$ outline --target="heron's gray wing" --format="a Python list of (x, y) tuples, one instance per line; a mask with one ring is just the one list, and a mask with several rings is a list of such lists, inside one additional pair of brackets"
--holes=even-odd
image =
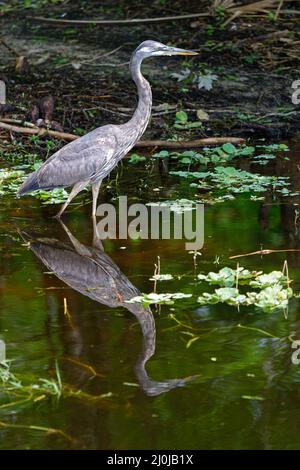
[(70, 143), (65, 146), (49, 158), (36, 173), (38, 184), (40, 188), (51, 188), (65, 186), (70, 186), (80, 181), (88, 181), (98, 173), (101, 177), (102, 172), (106, 176), (105, 172), (112, 164), (112, 158), (117, 149), (117, 140), (113, 130), (113, 126), (105, 126), (89, 133), (81, 138)]
[(121, 301), (118, 292), (118, 278), (114, 279), (100, 264), (95, 262), (92, 258), (78, 254), (70, 248), (68, 249), (59, 246), (49, 245), (46, 243), (31, 241), (30, 248), (49, 270), (54, 273), (57, 277), (69, 286), (84, 295), (98, 302), (111, 307), (116, 307), (121, 305)]

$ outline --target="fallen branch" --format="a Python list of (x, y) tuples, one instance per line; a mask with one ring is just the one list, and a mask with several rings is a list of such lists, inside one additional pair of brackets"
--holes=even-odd
[(26, 135), (37, 135), (42, 137), (47, 135), (61, 140), (71, 141), (75, 140), (80, 137), (73, 134), (50, 130), (43, 128), (39, 128), (21, 127), (9, 124), (2, 122), (0, 122), (0, 128), (5, 129), (9, 131)]
[(8, 44), (7, 43), (2, 36), (1, 38), (0, 36), (0, 43), (11, 52), (14, 56), (19, 57), (20, 57), (20, 54), (12, 47)]
[(227, 143), (237, 144), (241, 144), (245, 143), (245, 139), (241, 138), (233, 137), (212, 137), (210, 138), (205, 138), (196, 140), (186, 141), (172, 141), (156, 140), (140, 141), (136, 143), (135, 147), (143, 148), (148, 147), (158, 147), (178, 149), (195, 148), (214, 145), (221, 145)]
[[(170, 148), (177, 149), (194, 148), (215, 145), (221, 145), (225, 143), (241, 144), (245, 143), (245, 139), (236, 137), (212, 137), (189, 141), (175, 141), (153, 140), (140, 141), (135, 144), (135, 148), (156, 147)], [(9, 131), (26, 135), (37, 135), (42, 137), (47, 136), (66, 141), (73, 141), (79, 138), (79, 136), (73, 134), (51, 130), (43, 128), (31, 127), (22, 127), (10, 124), (6, 122), (0, 121), (0, 128), (5, 129)]]
[(16, 57), (16, 71), (21, 74), (27, 71), (28, 69), (28, 62), (26, 57), (22, 55), (21, 55), (2, 38), (4, 37), (0, 37), (0, 43)]
[(26, 18), (36, 21), (49, 23), (53, 23), (58, 25), (63, 24), (72, 24), (80, 26), (81, 25), (88, 25), (92, 24), (99, 25), (118, 25), (139, 24), (143, 24), (148, 23), (169, 21), (191, 19), (201, 17), (207, 17), (213, 14), (209, 12), (204, 13), (197, 13), (182, 15), (168, 16), (164, 17), (146, 18), (137, 18), (122, 20), (77, 20), (59, 19), (33, 16), (29, 16)]
[[(55, 25), (70, 25), (70, 24), (79, 26), (84, 25), (119, 25), (145, 24), (148, 23), (157, 23), (170, 21), (185, 20), (204, 17), (210, 17), (215, 15), (215, 12), (212, 8), (210, 11), (199, 13), (194, 13), (182, 15), (148, 18), (137, 18), (121, 20), (105, 20), (101, 19), (97, 20), (85, 20), (48, 18), (39, 16), (28, 16), (27, 19), (40, 22), (51, 23)], [(226, 12), (232, 15), (226, 23), (230, 22), (235, 18), (239, 16), (246, 16), (258, 13), (268, 14), (270, 9), (278, 4), (276, 15), (283, 14), (299, 14), (298, 10), (282, 10), (283, 0), (259, 0), (250, 4), (234, 6), (234, 4), (226, 8)]]
[(9, 118), (2, 118), (1, 116), (0, 121), (0, 122), (9, 124), (13, 124), (19, 125), (36, 129), (39, 129), (36, 125), (30, 122), (24, 120)]

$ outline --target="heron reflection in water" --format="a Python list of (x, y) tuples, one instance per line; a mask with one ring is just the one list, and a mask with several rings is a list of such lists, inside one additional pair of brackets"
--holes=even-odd
[(54, 238), (31, 235), (24, 231), (19, 232), (23, 239), (29, 243), (29, 248), (43, 263), (50, 271), (69, 286), (89, 298), (112, 308), (124, 307), (136, 317), (141, 327), (143, 338), (143, 346), (135, 367), (135, 372), (141, 387), (148, 396), (155, 396), (175, 388), (183, 386), (195, 377), (190, 377), (179, 379), (166, 380), (161, 382), (153, 380), (149, 377), (145, 367), (147, 362), (155, 354), (156, 334), (155, 321), (150, 308), (145, 308), (141, 303), (131, 303), (125, 302), (140, 294), (140, 291), (132, 284), (115, 263), (104, 251), (97, 229), (96, 219), (93, 217), (93, 241), (92, 246), (87, 246), (78, 241), (64, 224), (60, 222), (72, 244), (68, 244)]

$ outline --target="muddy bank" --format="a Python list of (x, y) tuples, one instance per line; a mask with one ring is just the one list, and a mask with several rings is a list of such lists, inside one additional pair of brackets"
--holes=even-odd
[[(156, 17), (182, 13), (209, 12), (209, 2), (176, 2), (171, 12), (158, 2), (147, 8), (135, 1), (124, 7), (122, 2), (113, 6), (109, 3), (100, 7), (94, 2), (85, 3), (78, 1), (66, 5), (60, 4), (40, 7), (40, 2), (32, 2), (32, 8), (21, 9), (12, 2), (10, 11), (2, 12), (0, 23), (2, 36), (8, 46), (29, 61), (22, 74), (15, 71), (15, 54), (1, 44), (0, 78), (7, 83), (7, 103), (17, 106), (9, 117), (30, 120), (32, 107), (37, 100), (48, 95), (55, 96), (56, 102), (53, 117), (66, 132), (81, 133), (108, 122), (122, 122), (132, 114), (136, 101), (136, 92), (128, 71), (128, 60), (133, 49), (142, 40), (150, 38), (195, 49), (200, 52), (199, 57), (187, 60), (162, 58), (145, 62), (144, 72), (150, 81), (153, 89), (153, 113), (152, 122), (145, 137), (178, 139), (225, 135), (273, 139), (280, 139), (297, 134), (300, 128), (299, 119), (300, 107), (292, 103), (292, 82), (298, 78), (297, 66), (299, 62), (299, 24), (296, 13), (283, 14), (274, 20), (275, 9), (264, 15), (244, 16), (231, 20), (229, 14), (220, 9), (210, 16), (198, 19), (129, 26), (63, 25), (48, 24), (30, 18), (36, 16), (79, 19), (104, 18)], [(189, 121), (201, 121), (202, 125), (192, 130), (174, 128), (176, 112), (182, 110), (187, 113)]]

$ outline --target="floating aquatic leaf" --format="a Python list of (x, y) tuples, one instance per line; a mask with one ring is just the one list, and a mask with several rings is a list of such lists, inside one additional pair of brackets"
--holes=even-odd
[(151, 158), (165, 158), (169, 156), (170, 155), (169, 151), (165, 150), (161, 150), (160, 152), (152, 154)]
[(243, 395), (242, 395), (243, 400), (244, 399), (251, 400), (257, 400), (261, 401), (265, 399), (264, 398), (260, 396)]
[(271, 311), (278, 308), (284, 309), (288, 307), (288, 303), (289, 299), (293, 296), (293, 292), (291, 288), (285, 288), (278, 284), (266, 288), (257, 293), (253, 292), (247, 293), (248, 298), (250, 299), (251, 303), (260, 308), (266, 311)]
[(56, 188), (56, 189), (49, 191), (39, 190), (34, 192), (30, 194), (41, 200), (43, 204), (47, 205), (48, 204), (60, 204), (66, 201), (68, 197), (68, 192), (63, 188)]
[[(251, 193), (251, 197), (255, 193), (259, 193), (264, 192), (271, 188), (275, 192), (280, 193), (284, 188), (283, 195), (290, 195), (289, 184), (288, 177), (265, 176), (243, 170), (239, 170), (231, 166), (217, 166), (213, 171), (205, 172), (173, 171), (169, 172), (174, 175), (187, 178), (206, 179), (213, 185), (213, 190), (218, 191), (218, 195), (208, 194), (206, 197), (207, 202), (218, 202), (218, 198), (225, 196), (219, 192), (221, 191), (232, 194), (247, 193)], [(201, 190), (203, 184), (202, 180), (197, 187)]]
[(174, 277), (170, 274), (157, 274), (153, 275), (150, 279), (152, 281), (161, 281), (172, 280), (173, 278)]
[(250, 281), (250, 285), (253, 287), (259, 288), (261, 289), (272, 286), (276, 284), (286, 285), (287, 281), (287, 279), (285, 275), (280, 271), (274, 271), (268, 274), (262, 274), (256, 277), (255, 280)]
[(247, 299), (246, 295), (240, 294), (239, 290), (235, 288), (229, 287), (225, 287), (216, 289), (214, 293), (210, 294), (206, 293), (198, 297), (198, 302), (203, 305), (207, 304), (226, 303), (235, 306), (240, 305), (244, 305), (247, 303)]
[(224, 267), (217, 272), (209, 272), (207, 275), (199, 274), (197, 279), (206, 281), (210, 284), (217, 284), (221, 286), (227, 287), (231, 287), (237, 284), (237, 279), (239, 283), (245, 283), (261, 274), (263, 272), (254, 271), (250, 271), (242, 267), (238, 267), (237, 269), (232, 269), (228, 267)]
[(225, 143), (222, 148), (226, 153), (231, 154), (235, 154), (236, 152), (236, 148), (233, 144), (229, 143)]
[(248, 306), (253, 305), (265, 311), (272, 311), (279, 308), (282, 309), (287, 309), (289, 299), (293, 296), (293, 292), (291, 288), (284, 288), (280, 285), (276, 285), (262, 290), (259, 292), (248, 292), (245, 294), (241, 294), (237, 288), (227, 287), (216, 289), (214, 293), (205, 293), (198, 297), (198, 302), (202, 305), (208, 304), (225, 303), (234, 306)]
[(278, 151), (289, 151), (289, 147), (285, 144), (279, 143), (281, 144), (276, 144), (262, 145), (258, 145), (257, 148), (262, 148), (267, 151), (271, 152)]
[(181, 293), (177, 292), (179, 293), (164, 293), (158, 294), (156, 293), (144, 294), (140, 296), (137, 296), (125, 302), (130, 303), (141, 303), (145, 305), (146, 306), (148, 306), (152, 304), (165, 304), (169, 305), (174, 304), (174, 300), (188, 298), (192, 297), (192, 294), (187, 294)]
[[(199, 274), (197, 278), (201, 281), (205, 281), (212, 285), (217, 284), (224, 287), (217, 289), (212, 293), (205, 292), (198, 298), (198, 302), (202, 304), (209, 304), (224, 303), (237, 306), (241, 305), (246, 306), (253, 305), (267, 311), (271, 311), (278, 308), (287, 308), (289, 299), (294, 295), (293, 291), (287, 284), (288, 281), (285, 275), (280, 271), (274, 271), (268, 274), (257, 271), (250, 271), (240, 266), (236, 270), (226, 267), (216, 272), (211, 272), (206, 275)], [(253, 288), (260, 289), (260, 292), (255, 291), (243, 293), (240, 292), (238, 286), (249, 285)]]
[(132, 153), (128, 162), (131, 163), (136, 163), (147, 160), (145, 156), (141, 156), (135, 153), (133, 153), (133, 155)]
[(177, 213), (181, 213), (195, 209), (195, 201), (190, 200), (186, 199), (180, 199), (171, 201), (168, 200), (160, 202), (150, 202), (146, 204), (147, 206), (158, 207), (164, 207), (169, 208), (169, 210), (174, 212)]

